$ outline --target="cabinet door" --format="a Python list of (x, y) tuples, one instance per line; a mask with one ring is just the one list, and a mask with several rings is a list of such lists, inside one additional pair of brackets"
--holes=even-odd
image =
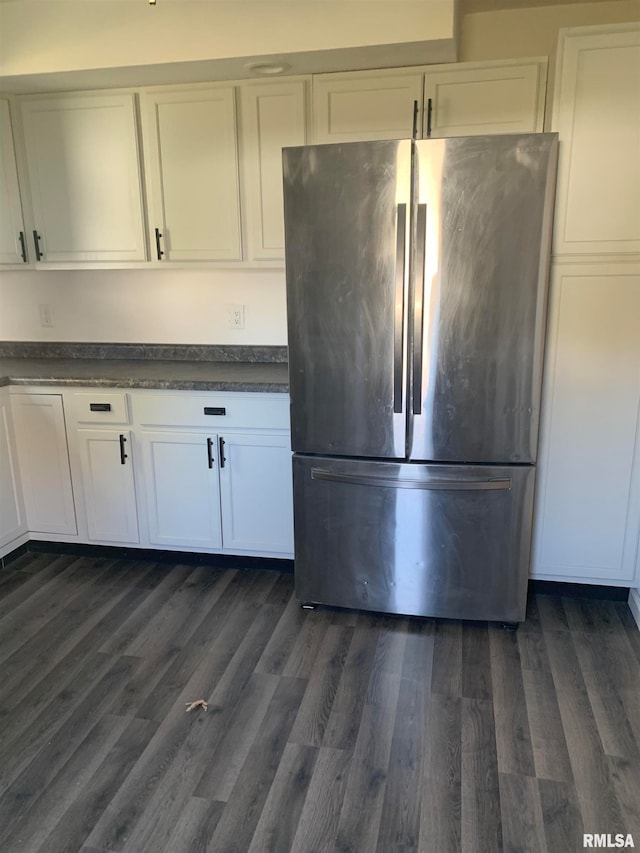
[(154, 258), (165, 261), (201, 261), (240, 260), (242, 256), (239, 205), (239, 189), (236, 132), (235, 97), (233, 87), (209, 87), (190, 90), (175, 90), (143, 94), (145, 155), (147, 159), (147, 183), (150, 199), (150, 228), (152, 233)]
[(560, 147), (555, 238), (555, 253), (624, 253), (640, 251), (640, 24), (600, 28), (593, 27), (562, 31), (560, 35), (553, 126), (560, 136)]
[(20, 471), (29, 531), (38, 533), (77, 534), (62, 397), (58, 395), (21, 394), (13, 396), (11, 405), (15, 431)]
[(220, 481), (222, 505), (223, 548), (292, 555), (293, 549), (292, 473), (289, 436), (269, 436), (258, 434), (225, 434), (220, 467)]
[(245, 215), (247, 223), (249, 257), (256, 260), (284, 258), (284, 233), (282, 147), (304, 145), (306, 141), (305, 81), (285, 82), (242, 85), (240, 90), (243, 146)]
[(412, 136), (414, 117), (414, 102), (418, 102), (417, 128), (421, 127), (421, 110), (423, 87), (423, 75), (421, 70), (403, 70), (397, 71), (375, 72), (354, 72), (346, 74), (330, 74), (313, 76), (314, 141), (318, 143), (407, 138)]
[(21, 202), (20, 197), (8, 101), (2, 99), (0, 103), (0, 264), (20, 264), (26, 262), (26, 248), (24, 231)]
[(640, 313), (640, 269), (636, 263), (607, 265), (557, 266), (552, 281), (548, 354), (543, 399), (541, 445), (539, 456), (533, 575), (549, 579), (630, 582), (634, 574), (640, 524), (640, 337), (637, 330)]
[(525, 62), (506, 62), (487, 64), (464, 63), (427, 69), (425, 76), (425, 90), (424, 137), (441, 137), (503, 133), (537, 132), (543, 130), (545, 88), (547, 64), (545, 59)]
[(139, 542), (133, 467), (131, 437), (129, 431), (78, 429), (76, 433), (81, 464), (81, 474), (87, 520), (88, 533), (90, 540), (128, 543)]
[(220, 518), (220, 499), (217, 462), (218, 448), (217, 436), (193, 433), (143, 432), (139, 438), (142, 449), (150, 543), (167, 547), (197, 548), (218, 550), (222, 544)]
[(92, 262), (141, 261), (145, 259), (145, 245), (134, 95), (99, 95), (54, 97), (22, 101), (22, 108), (29, 180), (35, 227), (40, 237), (38, 250), (46, 262)]
[(27, 528), (22, 500), (19, 476), (16, 463), (8, 398), (3, 395), (0, 399), (0, 547), (26, 532)]

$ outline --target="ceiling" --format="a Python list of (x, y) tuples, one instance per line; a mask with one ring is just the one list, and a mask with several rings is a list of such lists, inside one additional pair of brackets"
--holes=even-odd
[(562, 5), (576, 3), (597, 2), (597, 0), (458, 0), (462, 14), (513, 9), (520, 9), (539, 6), (547, 6)]
[[(569, 4), (573, 3), (602, 2), (602, 0), (458, 0), (462, 14), (513, 9), (519, 9), (538, 6), (548, 6)], [(162, 4), (192, 2), (219, 2), (219, 0), (157, 0), (158, 5)], [(31, 0), (0, 0), (1, 3), (25, 4)], [(146, 0), (111, 0), (111, 2), (144, 3)], [(36, 2), (63, 2), (63, 0), (36, 0)], [(104, 2), (104, 0), (84, 0), (84, 2)], [(340, 2), (340, 0), (324, 0), (324, 2)], [(242, 2), (242, 0), (235, 0), (235, 2)], [(307, 0), (313, 3), (314, 0)]]

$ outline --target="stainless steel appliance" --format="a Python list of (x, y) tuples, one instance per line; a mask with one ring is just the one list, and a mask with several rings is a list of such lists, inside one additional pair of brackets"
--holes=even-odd
[(555, 133), (319, 145), (284, 149), (283, 158), (294, 499), (296, 592), (301, 601), (403, 614), (516, 622), (524, 619), (529, 558), (557, 142)]

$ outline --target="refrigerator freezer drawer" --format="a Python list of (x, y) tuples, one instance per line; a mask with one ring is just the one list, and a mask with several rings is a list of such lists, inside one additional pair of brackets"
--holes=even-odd
[(470, 466), (361, 461), (294, 455), (295, 577), (297, 595), (300, 601), (389, 613), (448, 618), (516, 622), (525, 619), (535, 468), (527, 466)]

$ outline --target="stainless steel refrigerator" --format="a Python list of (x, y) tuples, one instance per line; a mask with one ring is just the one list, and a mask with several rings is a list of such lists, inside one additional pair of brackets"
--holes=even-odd
[(300, 601), (401, 614), (514, 622), (524, 620), (528, 574), (557, 143), (555, 133), (316, 145), (283, 150), (289, 362), (294, 487), (295, 585)]

